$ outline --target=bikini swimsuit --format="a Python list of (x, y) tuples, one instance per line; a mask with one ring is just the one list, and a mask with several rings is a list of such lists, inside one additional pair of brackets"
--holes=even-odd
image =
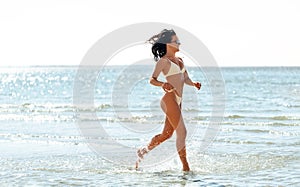
[(186, 72), (185, 71), (185, 68), (181, 69), (180, 68), (179, 66), (170, 60), (168, 59), (169, 60), (171, 65), (168, 73), (164, 75), (166, 76), (164, 77), (166, 77), (177, 74), (182, 73)]
[[(186, 71), (185, 68), (180, 69), (179, 65), (175, 64), (175, 63), (168, 59), (171, 65), (169, 70), (167, 74), (165, 74), (165, 78), (166, 77), (177, 74), (184, 73)], [(182, 97), (179, 97), (176, 92), (176, 89), (174, 88), (170, 90), (168, 90), (168, 92), (172, 92), (175, 91), (176, 100), (179, 106), (180, 102), (181, 104)]]

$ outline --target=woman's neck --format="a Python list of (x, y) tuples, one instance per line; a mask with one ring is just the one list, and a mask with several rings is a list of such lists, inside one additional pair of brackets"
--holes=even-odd
[(175, 57), (175, 53), (173, 52), (168, 52), (164, 55), (168, 58), (174, 58)]

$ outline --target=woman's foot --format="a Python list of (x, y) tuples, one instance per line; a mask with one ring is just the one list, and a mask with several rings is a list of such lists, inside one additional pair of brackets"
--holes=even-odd
[(138, 157), (135, 164), (135, 168), (138, 169), (139, 165), (139, 164), (144, 157), (144, 155), (148, 153), (149, 151), (148, 147), (146, 146), (142, 147), (141, 148), (137, 150), (137, 157)]
[(183, 166), (183, 171), (188, 172), (186, 171), (190, 171), (189, 165), (186, 157), (186, 149), (185, 147), (178, 152), (178, 153)]
[(146, 146), (142, 147), (141, 148), (137, 150), (137, 154), (138, 158), (143, 159), (144, 155), (148, 153), (149, 151), (148, 147)]

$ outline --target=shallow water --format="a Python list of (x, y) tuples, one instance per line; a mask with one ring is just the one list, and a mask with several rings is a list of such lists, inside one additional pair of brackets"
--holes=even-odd
[[(83, 98), (89, 96), (86, 90), (92, 87), (94, 107), (74, 105), (74, 83), (77, 71), (77, 67), (46, 67), (0, 68), (0, 151), (0, 181), (2, 186), (58, 186), (132, 186), (238, 186), (300, 186), (300, 68), (292, 67), (262, 68), (221, 68), (225, 86), (225, 104), (223, 121), (213, 142), (204, 150), (202, 146), (205, 140), (204, 135), (211, 126), (212, 116), (214, 96), (204, 69), (188, 67), (188, 71), (193, 80), (202, 81), (202, 88), (200, 93), (186, 85), (183, 100), (183, 114), (185, 123), (188, 129), (187, 150), (192, 172), (182, 174), (180, 163), (175, 151), (175, 136), (152, 152), (142, 161), (140, 170), (136, 171), (134, 167), (135, 158), (134, 153), (136, 148), (147, 143), (151, 137), (161, 131), (164, 117), (159, 105), (159, 101), (163, 93), (160, 89), (149, 85), (148, 78), (153, 67), (149, 66), (136, 66), (130, 68), (131, 75), (124, 74), (124, 67), (107, 67), (99, 73), (87, 69), (85, 76), (78, 79), (84, 81), (84, 87), (80, 90)], [(90, 78), (97, 73), (97, 81)], [(79, 121), (87, 126), (78, 126)], [(123, 144), (122, 150), (117, 148)], [(123, 85), (128, 86), (125, 91)], [(103, 131), (98, 131), (100, 126)]]

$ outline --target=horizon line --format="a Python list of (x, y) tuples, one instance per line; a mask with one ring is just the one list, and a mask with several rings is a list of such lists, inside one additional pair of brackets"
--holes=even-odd
[[(4, 66), (0, 65), (0, 68), (34, 68), (51, 67), (95, 67), (102, 66), (104, 65), (30, 65), (12, 66)], [(250, 66), (252, 65), (240, 66), (233, 66), (229, 65), (223, 66), (209, 66), (205, 65), (207, 66), (199, 66), (202, 67), (212, 67), (229, 68), (241, 68), (246, 67), (244, 68), (255, 67), (268, 68), (268, 67), (272, 68), (277, 67), (291, 67), (299, 68), (300, 66), (290, 65), (292, 66), (286, 65), (271, 65), (273, 66), (258, 65)], [(123, 65), (119, 64), (116, 64), (112, 65), (106, 65), (104, 66), (112, 67), (117, 67), (128, 66), (131, 64), (125, 64)], [(154, 65), (154, 63), (152, 64), (135, 64), (132, 66), (150, 66)], [(186, 65), (186, 67), (200, 67), (198, 66), (194, 66)]]

